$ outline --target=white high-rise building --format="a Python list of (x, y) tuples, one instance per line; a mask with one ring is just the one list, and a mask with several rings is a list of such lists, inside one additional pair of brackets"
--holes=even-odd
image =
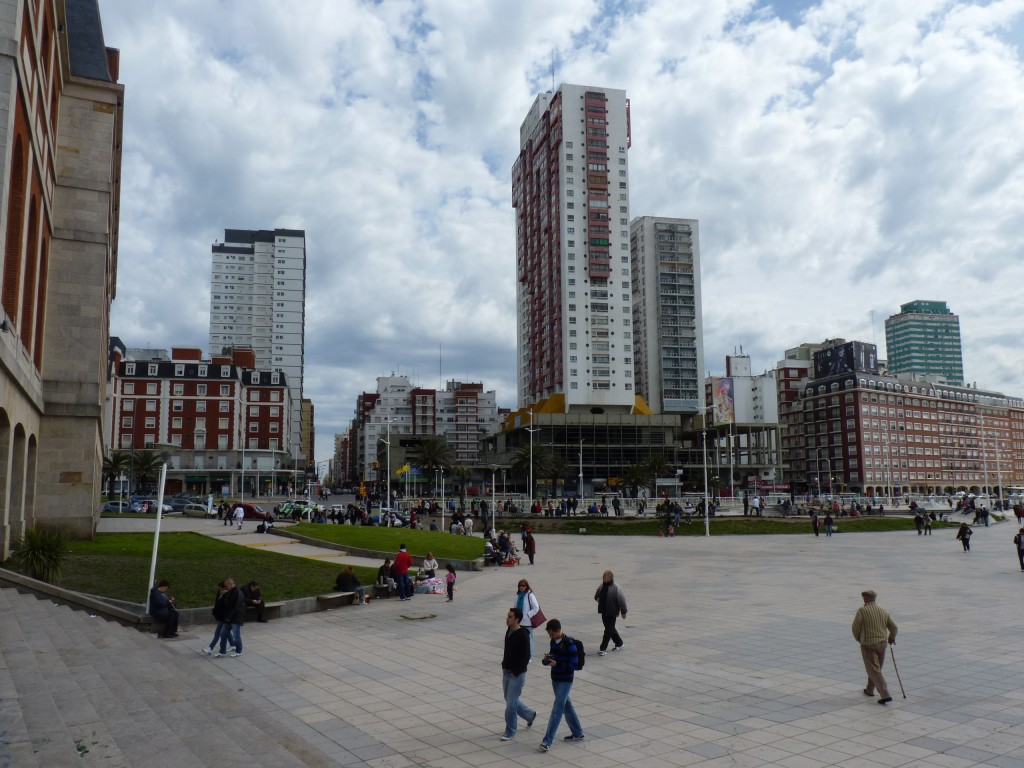
[(633, 355), (637, 394), (642, 395), (655, 413), (699, 413), (704, 405), (704, 369), (699, 236), (698, 220), (645, 216), (633, 220), (630, 225), (633, 290)]
[[(306, 255), (304, 231), (283, 229), (267, 230), (226, 229), (224, 243), (212, 245), (212, 270), (209, 350), (211, 355), (219, 355), (225, 347), (252, 346), (258, 368), (284, 372), (289, 385), (293, 425), (301, 425), (304, 358), (304, 322)], [(300, 453), (301, 438), (300, 429), (292, 429), (289, 454), (300, 459), (310, 459)]]
[(513, 194), (517, 230), (518, 400), (522, 408), (554, 395), (564, 396), (564, 410), (629, 414), (635, 405), (629, 222), (629, 187), (627, 153), (630, 146), (629, 103), (624, 90), (564, 84), (555, 91), (538, 95), (520, 129), (521, 152), (512, 170)]

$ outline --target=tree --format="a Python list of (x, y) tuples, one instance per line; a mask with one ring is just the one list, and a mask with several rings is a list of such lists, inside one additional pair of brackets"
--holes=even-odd
[(451, 468), (451, 475), (459, 480), (459, 496), (463, 507), (465, 503), (466, 488), (473, 472), (470, 467), (463, 465), (456, 465)]
[[(532, 450), (532, 460), (534, 487), (538, 478), (550, 478), (554, 476), (557, 469), (555, 463), (558, 458), (550, 448), (544, 445), (534, 444)], [(520, 447), (513, 456), (511, 464), (511, 472), (514, 477), (528, 481), (530, 475), (531, 457), (531, 446), (527, 444)], [(527, 488), (528, 495), (531, 500), (535, 497), (535, 488)], [(560, 470), (564, 473), (564, 459)]]
[(432, 435), (424, 437), (409, 453), (414, 463), (429, 476), (433, 472), (437, 470), (449, 470), (454, 462), (454, 453), (443, 437), (436, 435)]
[(113, 497), (114, 493), (114, 483), (117, 478), (124, 474), (130, 473), (131, 467), (131, 456), (130, 452), (119, 450), (115, 450), (108, 456), (103, 458), (102, 473), (108, 487), (107, 497)]
[(146, 485), (147, 481), (152, 482), (158, 477), (163, 463), (162, 457), (152, 450), (141, 450), (133, 453), (131, 458), (132, 472), (133, 479), (140, 486)]
[(623, 483), (629, 490), (631, 498), (637, 498), (639, 488), (646, 485), (649, 475), (646, 469), (640, 465), (632, 465), (624, 469), (622, 475)]
[(647, 459), (638, 466), (645, 481), (650, 483), (652, 499), (657, 497), (657, 485), (656, 481), (658, 477), (671, 476), (673, 470), (666, 462), (665, 458), (660, 455), (654, 455)]

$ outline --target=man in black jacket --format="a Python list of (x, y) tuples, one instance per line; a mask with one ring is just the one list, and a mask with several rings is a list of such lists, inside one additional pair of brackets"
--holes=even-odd
[[(233, 648), (229, 655), (233, 657), (241, 657), (243, 649), (241, 635), (241, 627), (244, 622), (245, 608), (245, 600), (243, 595), (236, 585), (233, 579), (227, 578), (224, 582), (227, 591), (224, 596), (224, 622), (230, 625), (230, 637)], [(228, 638), (227, 633), (222, 633), (220, 641), (220, 650), (218, 656), (222, 657), (225, 655)]]
[(256, 610), (258, 622), (264, 623), (268, 620), (265, 617), (265, 603), (259, 583), (254, 580), (243, 587), (241, 591), (243, 595), (246, 607), (252, 606)]
[(532, 725), (537, 713), (521, 702), (520, 698), (526, 679), (527, 667), (531, 659), (529, 631), (519, 625), (524, 615), (518, 607), (511, 607), (507, 613), (506, 622), (507, 629), (505, 637), (504, 653), (501, 665), (503, 672), (503, 691), (506, 704), (505, 715), (505, 731), (500, 740), (508, 741), (514, 738), (517, 729), (518, 717), (522, 717), (526, 721), (528, 729)]

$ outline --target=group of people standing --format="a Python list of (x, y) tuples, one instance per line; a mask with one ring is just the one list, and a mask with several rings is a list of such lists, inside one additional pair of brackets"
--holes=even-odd
[[(531, 728), (538, 713), (520, 699), (525, 685), (527, 670), (533, 656), (533, 630), (543, 626), (548, 638), (547, 652), (541, 659), (541, 664), (549, 668), (554, 700), (547, 727), (539, 747), (541, 751), (549, 751), (563, 717), (570, 731), (563, 741), (572, 742), (583, 740), (585, 736), (581, 722), (570, 698), (575, 672), (583, 668), (585, 661), (583, 644), (565, 633), (558, 618), (547, 620), (527, 580), (519, 579), (515, 603), (507, 612), (504, 651), (502, 662), (503, 691), (505, 702), (505, 728), (500, 740), (509, 741), (515, 737), (520, 718)], [(625, 618), (627, 614), (625, 596), (615, 583), (613, 573), (606, 570), (594, 596), (604, 624), (604, 632), (598, 656), (604, 656), (610, 643), (614, 643), (613, 651), (623, 649), (623, 642), (615, 627), (617, 616)]]

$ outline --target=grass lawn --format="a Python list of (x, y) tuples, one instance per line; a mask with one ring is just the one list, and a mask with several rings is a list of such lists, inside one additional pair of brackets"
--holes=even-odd
[[(171, 583), (171, 592), (180, 608), (212, 606), (218, 582), (230, 575), (240, 586), (253, 579), (259, 581), (267, 601), (273, 601), (331, 593), (339, 570), (338, 565), (239, 546), (194, 533), (162, 533), (156, 571), (156, 581), (167, 578)], [(139, 603), (146, 599), (153, 538), (151, 533), (100, 534), (92, 541), (74, 541), (71, 545), (72, 554), (64, 568), (60, 586), (96, 595)], [(353, 569), (364, 585), (373, 585), (377, 570), (357, 566)]]
[[(664, 517), (639, 519), (632, 518), (622, 519), (599, 517), (576, 517), (572, 518), (543, 518), (530, 520), (530, 524), (537, 533), (579, 534), (580, 528), (585, 528), (588, 535), (657, 535), (658, 529), (664, 527)], [(812, 530), (808, 518), (779, 518), (726, 517), (710, 519), (710, 535), (810, 534)], [(914, 521), (908, 518), (888, 517), (860, 517), (855, 519), (845, 518), (835, 521), (840, 534), (855, 532), (914, 531)], [(694, 518), (690, 524), (681, 523), (676, 529), (676, 536), (704, 536), (705, 530), (703, 518)], [(954, 523), (932, 522), (933, 529), (959, 527)], [(519, 521), (505, 519), (506, 528), (517, 532)]]
[(425, 531), (382, 527), (300, 523), (287, 529), (301, 535), (341, 545), (377, 551), (393, 555), (402, 543), (406, 544), (408, 551), (415, 556), (424, 556), (429, 550), (438, 560), (474, 560), (483, 556), (483, 541), (478, 537), (460, 536), (438, 531)]

